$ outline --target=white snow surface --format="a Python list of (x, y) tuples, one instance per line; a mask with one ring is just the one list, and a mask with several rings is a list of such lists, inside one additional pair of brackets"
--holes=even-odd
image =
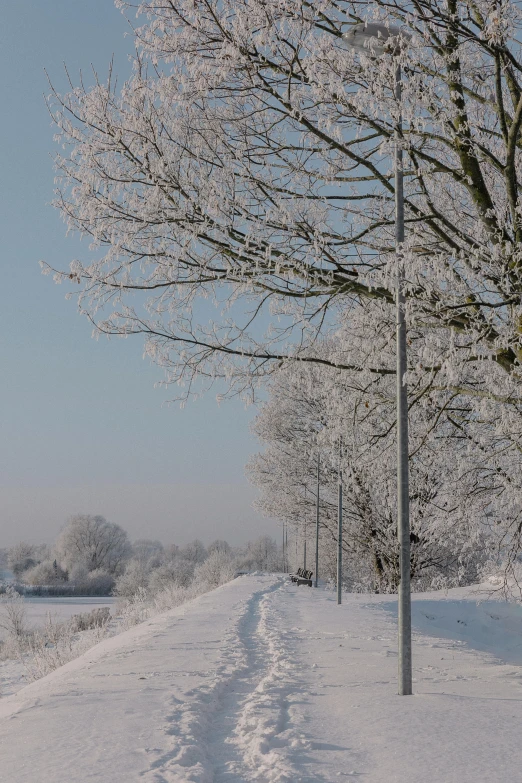
[[(54, 623), (65, 622), (75, 615), (88, 613), (95, 609), (106, 607), (113, 613), (118, 599), (110, 597), (41, 597), (25, 596), (26, 623), (29, 630), (38, 630), (44, 627), (49, 615)], [(23, 660), (8, 658), (0, 661), (0, 698), (14, 693), (27, 684), (27, 669)], [(0, 641), (8, 637), (5, 629), (0, 628)]]
[(522, 780), (522, 627), (520, 606), (485, 600), (468, 589), (415, 596), (414, 697), (396, 696), (396, 597), (347, 595), (339, 608), (332, 592), (294, 586), (278, 575), (245, 576), (97, 645), (78, 659), (0, 701), (0, 780), (4, 783), (131, 783), (247, 783), (254, 780), (269, 783), (319, 783), (342, 780), (383, 783), (504, 783)]
[[(24, 601), (26, 618), (26, 622), (30, 630), (42, 628), (45, 624), (48, 616), (57, 622), (67, 621), (74, 615), (91, 612), (92, 610), (107, 607), (112, 610), (116, 603), (117, 599), (112, 597), (54, 597), (26, 596)], [(6, 631), (0, 628), (0, 640), (5, 639), (7, 635)]]

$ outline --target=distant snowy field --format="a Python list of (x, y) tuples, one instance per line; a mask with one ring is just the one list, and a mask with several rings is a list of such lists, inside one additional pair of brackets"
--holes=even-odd
[[(91, 611), (96, 608), (107, 607), (112, 608), (116, 602), (116, 598), (108, 597), (25, 597), (26, 619), (29, 629), (37, 629), (43, 627), (49, 614), (51, 615), (52, 619), (61, 622), (69, 619), (74, 615)], [(0, 627), (0, 640), (5, 639), (5, 632)]]
[(14, 783), (83, 783), (88, 780), (116, 783), (326, 783), (343, 779), (371, 783), (505, 783), (522, 779), (522, 609), (465, 589), (414, 596), (414, 697), (396, 696), (396, 599), (390, 596), (346, 595), (340, 608), (331, 592), (290, 585), (282, 576), (255, 575), (243, 577), (103, 642), (71, 663), (0, 701), (0, 781)]
[[(78, 614), (89, 612), (96, 608), (109, 607), (112, 615), (117, 598), (107, 597), (76, 597), (72, 598), (64, 597), (55, 598), (49, 597), (25, 597), (27, 627), (31, 630), (37, 630), (45, 625), (49, 614), (54, 622), (63, 622)], [(27, 684), (27, 671), (23, 663), (17, 660), (0, 660), (0, 698), (15, 693)], [(0, 627), (0, 640), (5, 640), (6, 632)], [(0, 781), (2, 781), (1, 772), (0, 773)]]

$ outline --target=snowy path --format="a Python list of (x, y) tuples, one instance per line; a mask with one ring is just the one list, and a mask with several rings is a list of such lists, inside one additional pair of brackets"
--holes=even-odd
[[(247, 576), (105, 642), (48, 677), (0, 701), (0, 781), (12, 783), (130, 783), (135, 780), (148, 783), (324, 783), (343, 779), (371, 783), (496, 783), (522, 780), (522, 744), (519, 739), (522, 716), (522, 668), (512, 662), (522, 663), (522, 629), (513, 610), (483, 611), (474, 600), (455, 590), (453, 602), (435, 594), (419, 598), (415, 610), (424, 631), (415, 635), (415, 697), (396, 697), (395, 623), (392, 597), (348, 596), (340, 608), (331, 593), (292, 586), (275, 576)], [(483, 651), (499, 647), (507, 633), (511, 664), (503, 664)], [(479, 638), (482, 652), (469, 648), (455, 637), (462, 626), (469, 644)], [(503, 635), (492, 633), (501, 621)]]
[(281, 749), (294, 739), (285, 728), (285, 693), (292, 683), (291, 663), (286, 660), (277, 643), (277, 631), (272, 629), (271, 594), (283, 586), (283, 580), (268, 579), (269, 584), (242, 601), (232, 624), (225, 634), (219, 662), (213, 680), (177, 693), (173, 700), (173, 708), (168, 717), (173, 743), (171, 749), (154, 761), (152, 770), (144, 776), (145, 780), (173, 783), (188, 780), (219, 783), (249, 779), (274, 780), (294, 771), (285, 763), (284, 754), (270, 752), (274, 740)]

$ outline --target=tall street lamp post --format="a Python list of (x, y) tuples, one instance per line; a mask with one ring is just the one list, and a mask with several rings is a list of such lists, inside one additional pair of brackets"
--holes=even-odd
[(307, 523), (306, 516), (307, 512), (306, 503), (306, 483), (305, 486), (305, 506), (303, 524), (304, 541), (303, 548), (303, 567), (306, 572), (306, 540), (307, 526), (306, 521)]
[(320, 455), (317, 453), (317, 475), (316, 498), (316, 527), (315, 550), (315, 588), (319, 587), (318, 586), (319, 556), (319, 534), (320, 512)]
[(342, 435), (339, 440), (339, 455), (338, 478), (338, 521), (337, 544), (337, 604), (342, 604), (342, 554), (343, 532), (343, 484), (342, 461)]
[[(398, 623), (399, 629), (398, 652), (399, 695), (412, 695), (411, 597), (410, 574), (409, 470), (408, 459), (408, 414), (407, 389), (404, 379), (407, 368), (407, 350), (405, 312), (404, 276), (401, 249), (405, 239), (404, 214), (402, 131), (402, 113), (400, 109), (402, 97), (401, 66), (396, 62), (394, 91), (399, 108), (399, 115), (395, 129), (395, 158), (394, 162), (395, 184), (395, 233), (397, 266), (396, 289), (396, 342), (397, 364), (397, 487), (398, 491), (397, 522), (400, 557), (400, 578), (398, 604)], [(343, 37), (348, 47), (376, 58), (387, 54), (398, 55), (410, 36), (400, 28), (377, 23), (355, 24)]]

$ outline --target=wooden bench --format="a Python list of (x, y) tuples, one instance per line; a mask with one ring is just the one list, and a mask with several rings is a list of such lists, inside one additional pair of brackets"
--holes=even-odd
[(313, 572), (306, 570), (302, 568), (299, 568), (296, 573), (290, 575), (291, 581), (296, 583), (298, 586), (304, 584), (305, 584), (311, 587), (312, 585), (312, 578)]

